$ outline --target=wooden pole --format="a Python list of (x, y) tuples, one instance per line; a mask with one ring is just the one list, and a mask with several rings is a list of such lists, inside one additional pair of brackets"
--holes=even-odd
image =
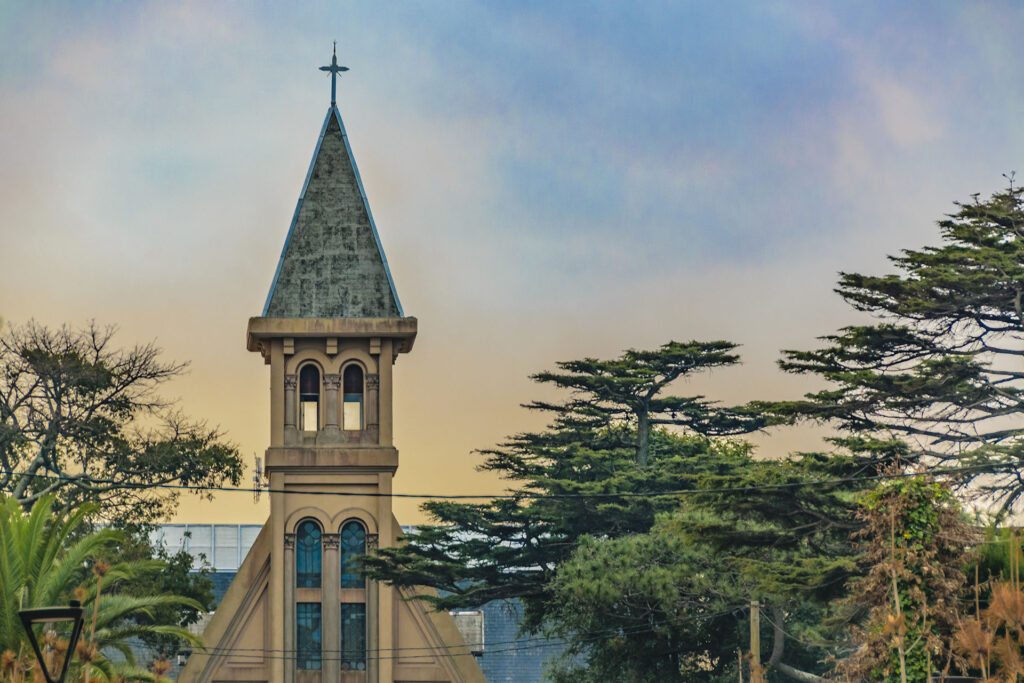
[(751, 652), (750, 675), (750, 683), (763, 683), (761, 667), (760, 642), (760, 631), (759, 604), (757, 600), (752, 600), (750, 607), (750, 648)]

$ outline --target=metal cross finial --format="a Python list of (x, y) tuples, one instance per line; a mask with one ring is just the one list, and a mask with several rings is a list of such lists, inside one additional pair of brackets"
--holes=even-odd
[(319, 67), (319, 70), (331, 72), (332, 81), (331, 102), (332, 107), (336, 105), (336, 78), (338, 73), (348, 71), (348, 67), (338, 65), (336, 55), (336, 41), (334, 41), (334, 51), (332, 55), (332, 61), (330, 65)]

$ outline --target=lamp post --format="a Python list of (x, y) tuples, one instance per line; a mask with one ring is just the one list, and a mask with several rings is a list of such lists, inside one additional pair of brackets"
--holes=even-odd
[[(22, 610), (18, 613), (23, 626), (27, 633), (39, 665), (47, 683), (63, 683), (79, 637), (83, 626), (83, 609), (80, 602), (73, 599), (67, 607), (46, 607)], [(46, 665), (32, 626), (38, 623), (44, 624), (55, 622), (73, 622), (72, 632), (68, 641), (68, 648), (64, 659), (59, 678), (54, 678)]]

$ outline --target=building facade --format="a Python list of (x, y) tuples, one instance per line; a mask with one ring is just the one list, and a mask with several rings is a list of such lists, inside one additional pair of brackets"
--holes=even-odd
[[(561, 641), (520, 635), (521, 608), (517, 601), (495, 601), (484, 605), (478, 610), (453, 612), (456, 623), (488, 683), (542, 683), (547, 662), (563, 653), (564, 645)], [(213, 581), (214, 606), (220, 603), (262, 528), (259, 524), (168, 524), (157, 527), (151, 537), (152, 542), (172, 552), (185, 551), (194, 556), (194, 569), (209, 569), (208, 577)], [(140, 641), (133, 646), (137, 660), (148, 664), (159, 656), (158, 652), (148, 649)], [(168, 677), (176, 681), (187, 656), (182, 653), (174, 662)], [(208, 615), (195, 625), (201, 634), (208, 620)], [(414, 533), (414, 528), (403, 527), (404, 533)]]
[(343, 68), (331, 61), (332, 97), (262, 314), (249, 320), (246, 345), (270, 367), (270, 444), (264, 457), (270, 492), (270, 518), (260, 531), (204, 633), (207, 650), (194, 652), (177, 680), (190, 682), (239, 681), (273, 683), (431, 681), (484, 681), (484, 676), (449, 613), (431, 611), (406, 591), (367, 581), (354, 570), (353, 559), (369, 550), (394, 545), (402, 531), (391, 510), (392, 480), (400, 459), (392, 437), (393, 365), (414, 347), (418, 321), (403, 312), (334, 97), (334, 79)]

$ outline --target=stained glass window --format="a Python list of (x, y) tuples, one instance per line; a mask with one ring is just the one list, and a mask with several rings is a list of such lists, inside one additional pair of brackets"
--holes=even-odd
[(345, 369), (343, 375), (343, 428), (349, 430), (362, 430), (363, 382), (363, 371), (358, 365), (350, 364)]
[(321, 529), (315, 522), (306, 520), (299, 525), (296, 535), (296, 585), (300, 588), (321, 588), (322, 564), (321, 541)]
[(341, 667), (342, 671), (366, 671), (366, 609), (364, 603), (341, 603), (341, 610)]
[(356, 521), (349, 521), (342, 527), (340, 543), (341, 549), (341, 588), (365, 588), (365, 578), (357, 572), (356, 557), (366, 554), (366, 535), (363, 525)]
[(296, 603), (296, 665), (298, 669), (313, 670), (320, 670), (322, 666), (322, 632), (321, 603)]

